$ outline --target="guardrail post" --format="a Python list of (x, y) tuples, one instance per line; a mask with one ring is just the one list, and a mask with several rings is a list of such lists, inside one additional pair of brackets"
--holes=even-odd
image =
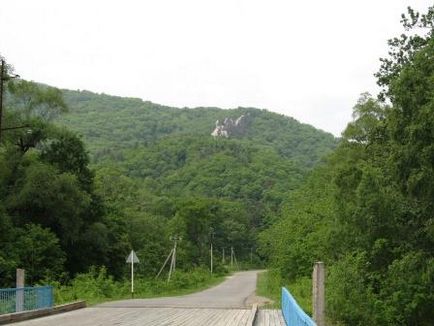
[(323, 262), (316, 262), (314, 266), (312, 281), (313, 289), (312, 295), (313, 295), (312, 299), (313, 309), (313, 320), (316, 322), (317, 326), (325, 326), (325, 266)]
[(19, 312), (24, 310), (24, 296), (25, 276), (25, 270), (23, 269), (16, 269), (16, 312)]

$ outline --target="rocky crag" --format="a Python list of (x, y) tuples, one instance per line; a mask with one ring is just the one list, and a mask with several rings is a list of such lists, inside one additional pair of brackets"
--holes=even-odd
[(218, 120), (216, 121), (215, 128), (211, 134), (212, 136), (217, 137), (225, 137), (227, 138), (231, 136), (239, 136), (244, 134), (247, 127), (248, 121), (248, 114), (243, 114), (235, 120), (231, 118), (226, 118), (222, 121)]

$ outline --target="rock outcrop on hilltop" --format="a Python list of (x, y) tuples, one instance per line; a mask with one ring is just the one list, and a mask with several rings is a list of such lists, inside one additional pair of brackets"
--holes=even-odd
[(215, 137), (225, 137), (227, 138), (231, 136), (241, 135), (245, 132), (247, 125), (247, 115), (243, 114), (235, 120), (231, 118), (226, 118), (222, 121), (218, 120), (216, 122), (216, 126), (211, 135)]

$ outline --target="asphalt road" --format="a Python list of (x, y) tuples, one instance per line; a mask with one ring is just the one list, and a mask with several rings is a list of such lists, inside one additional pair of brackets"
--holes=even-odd
[(237, 272), (220, 284), (209, 289), (192, 294), (175, 297), (167, 297), (148, 299), (135, 299), (109, 302), (92, 307), (22, 322), (14, 325), (53, 326), (63, 325), (68, 326), (122, 325), (129, 326), (148, 325), (159, 326), (164, 325), (179, 326), (183, 325), (194, 326), (247, 326), (251, 325), (251, 305), (262, 299), (255, 296), (256, 282), (258, 271)]
[(98, 307), (115, 307), (119, 308), (124, 307), (148, 307), (199, 308), (245, 308), (250, 307), (254, 300), (254, 295), (256, 288), (256, 282), (258, 271), (246, 271), (236, 273), (229, 277), (223, 282), (216, 286), (203, 291), (187, 295), (175, 297), (166, 297), (147, 299), (134, 299), (111, 302), (99, 305)]

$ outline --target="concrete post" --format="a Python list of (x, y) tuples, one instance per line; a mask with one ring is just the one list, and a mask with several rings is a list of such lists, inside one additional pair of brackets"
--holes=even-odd
[(316, 262), (314, 266), (312, 281), (313, 289), (312, 295), (313, 295), (312, 299), (313, 309), (313, 320), (316, 322), (317, 326), (325, 326), (325, 266), (323, 262)]
[(213, 273), (213, 245), (211, 242), (210, 249), (210, 271), (212, 275)]
[(18, 312), (23, 311), (24, 307), (24, 289), (23, 289), (25, 285), (25, 270), (23, 269), (16, 269), (16, 312)]

